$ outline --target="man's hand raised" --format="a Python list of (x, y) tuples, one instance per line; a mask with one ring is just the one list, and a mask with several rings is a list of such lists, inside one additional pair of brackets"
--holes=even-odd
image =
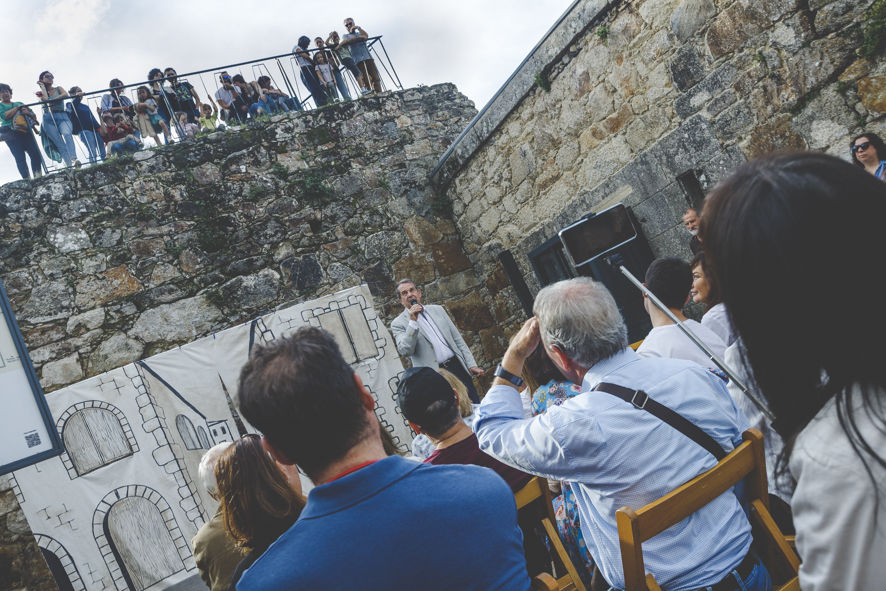
[(417, 321), (418, 314), (420, 314), (424, 309), (421, 304), (416, 304), (409, 309), (409, 316), (411, 321)]
[(509, 346), (508, 351), (515, 360), (519, 360), (521, 364), (533, 352), (540, 342), (540, 333), (538, 320), (534, 317), (527, 321), (513, 338)]

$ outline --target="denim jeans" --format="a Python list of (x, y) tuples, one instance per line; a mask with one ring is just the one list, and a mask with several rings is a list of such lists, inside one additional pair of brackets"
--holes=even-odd
[[(772, 591), (772, 582), (768, 571), (762, 563), (757, 558), (757, 563), (747, 578), (743, 581), (735, 570), (731, 571), (727, 576), (733, 578), (735, 582), (734, 591)], [(610, 587), (608, 591), (617, 591), (615, 587)], [(711, 587), (705, 588), (710, 591)]]
[(56, 146), (64, 161), (69, 164), (77, 158), (74, 140), (72, 134), (72, 123), (67, 113), (59, 113), (45, 112), (43, 116), (43, 129)]
[(344, 79), (341, 73), (338, 69), (333, 68), (334, 79), (339, 92), (344, 100), (351, 100), (351, 97)]
[(121, 155), (125, 151), (133, 152), (138, 151), (139, 145), (136, 141), (130, 139), (128, 140), (121, 140), (110, 143), (110, 155), (115, 156)]
[(100, 160), (103, 161), (106, 157), (105, 145), (101, 138), (96, 132), (89, 130), (84, 130), (79, 133), (80, 140), (86, 145), (89, 156), (89, 162), (93, 163)]
[(42, 157), (33, 134), (29, 130), (27, 133), (19, 132), (14, 132), (14, 136), (6, 143), (14, 157), (19, 172), (23, 179), (29, 178), (28, 165), (27, 167), (26, 153), (30, 158), (32, 170), (35, 174), (42, 171)]
[(317, 107), (325, 106), (327, 103), (327, 96), (321, 87), (314, 73), (307, 67), (303, 66), (301, 69), (301, 80), (312, 96)]

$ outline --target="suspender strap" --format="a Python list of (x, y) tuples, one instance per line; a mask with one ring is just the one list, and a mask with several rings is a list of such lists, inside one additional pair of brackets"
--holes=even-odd
[(723, 449), (713, 438), (697, 426), (676, 412), (652, 399), (643, 390), (634, 390), (610, 383), (600, 383), (593, 390), (605, 392), (632, 404), (638, 409), (648, 412), (689, 438), (709, 452), (719, 461), (726, 457), (727, 453)]

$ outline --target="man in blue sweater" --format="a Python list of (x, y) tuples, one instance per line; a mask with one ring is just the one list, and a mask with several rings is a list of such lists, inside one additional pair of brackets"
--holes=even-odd
[(420, 589), (424, 591), (475, 590), (529, 591), (529, 585), (514, 498), (507, 484), (491, 470), (475, 466), (434, 466), (385, 455), (374, 413), (374, 398), (343, 358), (332, 336), (320, 328), (305, 327), (256, 351), (240, 375), (239, 408), (244, 417), (263, 433), (263, 444), (278, 462), (297, 465), (316, 484), (298, 521), (247, 570), (237, 585), (238, 591), (272, 591), (314, 589), (329, 591)]

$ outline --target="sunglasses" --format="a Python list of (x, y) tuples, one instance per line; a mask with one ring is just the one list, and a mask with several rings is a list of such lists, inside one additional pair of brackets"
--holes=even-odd
[(54, 78), (54, 76), (50, 74), (46, 74), (42, 77), (45, 78), (55, 79)]
[(871, 143), (869, 142), (864, 142), (864, 143), (856, 145), (851, 146), (851, 152), (856, 152), (860, 150), (864, 150), (866, 151), (869, 147), (870, 149)]
[(351, 27), (355, 26), (354, 23), (345, 23), (346, 28), (347, 27)]

